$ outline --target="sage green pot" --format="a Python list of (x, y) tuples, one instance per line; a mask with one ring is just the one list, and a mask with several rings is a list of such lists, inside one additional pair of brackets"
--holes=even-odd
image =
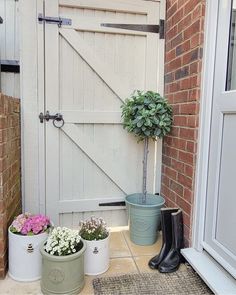
[(164, 198), (158, 195), (147, 194), (146, 204), (142, 204), (142, 194), (135, 193), (137, 194), (127, 195), (125, 200), (128, 212), (130, 238), (132, 242), (138, 245), (151, 245), (155, 243), (157, 239), (158, 233), (158, 229), (160, 225), (161, 219), (161, 215), (160, 210), (163, 206), (165, 202)]
[(84, 253), (86, 249), (86, 244), (81, 241), (83, 245), (81, 250), (74, 254), (65, 256), (56, 256), (48, 254), (41, 246), (42, 265), (41, 290), (43, 294), (63, 294), (67, 295), (78, 294), (83, 288), (85, 283), (84, 266)]

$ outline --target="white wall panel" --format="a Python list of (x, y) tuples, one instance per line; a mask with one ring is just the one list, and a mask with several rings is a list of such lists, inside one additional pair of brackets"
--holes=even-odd
[[(4, 23), (0, 24), (0, 60), (19, 60), (19, 2), (14, 0), (0, 0), (0, 14)], [(18, 73), (8, 73), (2, 72), (0, 77), (1, 81), (1, 86), (0, 91), (5, 94), (11, 96), (16, 97), (20, 97), (20, 78)]]

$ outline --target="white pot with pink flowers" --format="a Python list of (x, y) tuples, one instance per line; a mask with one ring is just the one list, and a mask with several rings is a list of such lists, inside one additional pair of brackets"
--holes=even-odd
[(86, 248), (84, 260), (84, 266), (85, 274), (90, 275), (96, 275), (101, 274), (107, 271), (109, 267), (109, 231), (104, 220), (101, 218), (92, 217), (80, 223), (80, 231), (79, 233), (83, 240), (86, 244)]
[(40, 247), (47, 238), (50, 227), (50, 220), (45, 216), (40, 214), (38, 215), (33, 215), (29, 213), (24, 213), (26, 214), (21, 214), (14, 219), (8, 230), (9, 238), (9, 276), (13, 279), (19, 281), (33, 281), (37, 280), (41, 278), (41, 271), (42, 261), (40, 251)]

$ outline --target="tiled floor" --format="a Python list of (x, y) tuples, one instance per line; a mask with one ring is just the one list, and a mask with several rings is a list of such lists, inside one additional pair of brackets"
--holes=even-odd
[[(148, 246), (138, 246), (134, 244), (130, 241), (128, 232), (127, 228), (116, 228), (111, 230), (110, 249), (110, 266), (107, 272), (99, 276), (111, 276), (128, 273), (150, 272), (154, 271), (148, 267), (148, 263), (149, 259), (158, 253), (161, 247), (161, 236), (158, 237), (158, 241), (154, 245)], [(40, 285), (39, 281), (31, 283), (21, 283), (14, 281), (7, 276), (5, 280), (0, 281), (0, 294), (10, 294), (14, 295), (33, 294), (41, 294), (40, 289)], [(85, 295), (93, 294), (92, 281), (95, 276), (86, 276), (86, 282), (85, 286), (83, 290), (80, 294)]]

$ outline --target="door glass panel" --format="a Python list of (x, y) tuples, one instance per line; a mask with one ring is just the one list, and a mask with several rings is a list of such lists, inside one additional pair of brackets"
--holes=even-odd
[(227, 91), (232, 90), (236, 90), (236, 27), (235, 29), (236, 23), (236, 0), (233, 0), (232, 3), (231, 19), (230, 30), (229, 46), (228, 57), (227, 76), (226, 85), (226, 89)]
[(235, 174), (232, 172), (235, 170), (236, 160), (236, 140), (235, 136), (232, 136), (232, 130), (236, 130), (236, 113), (232, 114), (224, 114), (223, 130), (222, 131), (223, 136), (222, 141), (222, 145), (220, 149), (221, 155), (221, 159), (219, 180), (218, 207), (216, 218), (216, 228), (215, 239), (221, 244), (225, 247), (234, 255), (236, 255), (236, 232), (231, 230), (236, 228), (235, 207), (236, 202), (235, 195)]

